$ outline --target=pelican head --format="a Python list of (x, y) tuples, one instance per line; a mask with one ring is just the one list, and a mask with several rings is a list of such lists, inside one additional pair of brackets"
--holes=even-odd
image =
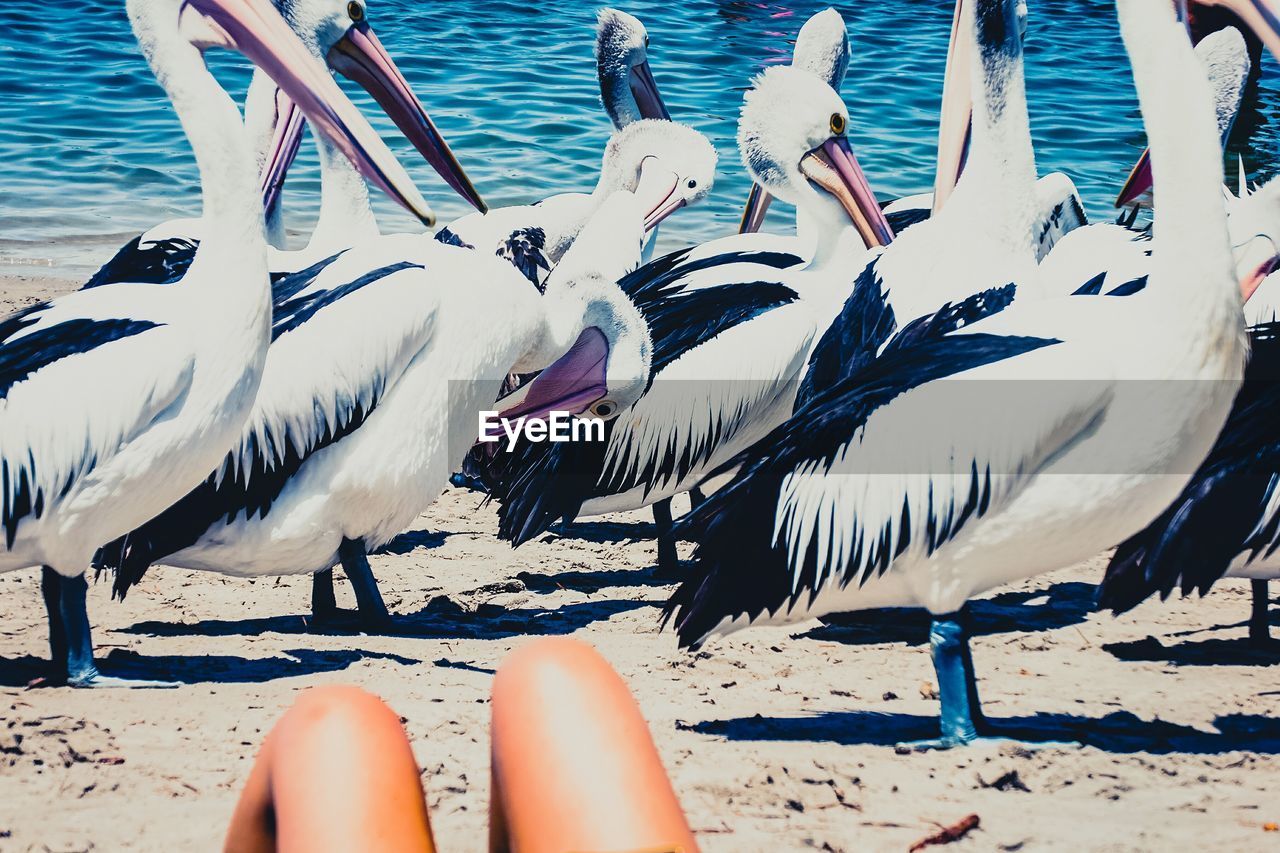
[(595, 51), (602, 103), (616, 129), (620, 130), (633, 122), (645, 119), (671, 119), (660, 95), (648, 63), (647, 50), (650, 38), (640, 20), (629, 14), (612, 8), (604, 8), (598, 14)]
[[(443, 137), (372, 29), (365, 0), (276, 0), (282, 14), (314, 56), (326, 62), (329, 67), (365, 88), (423, 157), (460, 196), (482, 212), (488, 210), (486, 205)], [(303, 125), (286, 100), (277, 95), (275, 131), (263, 174), (264, 204), (268, 210), (272, 206), (289, 164), (297, 150)]]
[(618, 284), (620, 278), (639, 267), (650, 203), (638, 194), (623, 189), (608, 196), (549, 276), (543, 299), (550, 317), (551, 334), (527, 368), (539, 367), (554, 359), (535, 379), (498, 403), (499, 410), (507, 420), (522, 416), (546, 417), (551, 411), (565, 411), (608, 420), (638, 401), (649, 385), (653, 339), (638, 307)]
[(1263, 280), (1280, 266), (1280, 177), (1273, 178), (1260, 187), (1250, 190), (1244, 182), (1243, 165), (1241, 165), (1239, 197), (1225, 190), (1228, 219), (1228, 231), (1236, 267), (1236, 272), (1243, 298), (1247, 301)]
[(646, 231), (652, 230), (662, 220), (680, 208), (698, 202), (709, 193), (713, 184), (717, 160), (716, 150), (706, 137), (686, 126), (669, 121), (645, 119), (630, 124), (610, 137), (603, 156), (601, 175), (596, 191), (611, 193), (622, 190), (634, 193), (647, 205), (644, 221)]
[[(845, 22), (835, 8), (829, 8), (810, 17), (797, 34), (791, 66), (807, 71), (827, 83), (837, 93), (844, 82), (851, 56), (851, 48)], [(772, 197), (761, 190), (758, 185), (753, 185), (744, 208), (739, 229), (740, 233), (753, 233), (761, 228)]]
[(203, 69), (203, 51), (220, 46), (239, 51), (269, 76), (324, 136), (369, 180), (426, 223), (435, 220), (431, 210), (389, 149), (268, 0), (127, 0), (127, 9), (140, 45), (160, 83), (173, 95), (189, 83), (183, 73)]
[(803, 69), (826, 82), (837, 92), (844, 81), (851, 57), (851, 48), (844, 19), (834, 8), (829, 8), (812, 16), (801, 28), (797, 35), (793, 53), (792, 66)]
[(845, 136), (850, 121), (845, 105), (833, 89), (811, 73), (792, 67), (773, 67), (760, 74), (744, 98), (738, 133), (739, 147), (745, 167), (765, 191), (806, 210), (833, 227), (850, 219), (868, 246), (887, 245), (893, 235)]

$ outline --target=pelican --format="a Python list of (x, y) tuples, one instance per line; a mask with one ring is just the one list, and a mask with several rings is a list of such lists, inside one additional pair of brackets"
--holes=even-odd
[[(804, 144), (793, 162), (802, 162), (801, 188), (776, 187), (757, 172), (753, 176), (770, 193), (797, 204), (816, 241), (810, 262), (798, 266), (793, 254), (742, 251), (713, 255), (678, 252), (648, 264), (620, 283), (639, 300), (654, 339), (651, 384), (644, 396), (609, 425), (606, 445), (526, 445), (507, 456), (499, 455), (489, 474), (493, 492), (501, 500), (500, 535), (518, 545), (560, 520), (652, 505), (690, 489), (789, 415), (800, 379), (819, 334), (844, 303), (866, 263), (870, 246), (881, 246), (893, 237), (846, 138), (849, 113), (834, 90), (810, 73), (794, 67), (774, 67), (761, 77), (776, 83), (748, 97), (740, 124), (739, 143), (749, 167), (780, 138)], [(805, 103), (823, 118), (820, 136), (790, 117), (796, 103)], [(674, 553), (662, 553), (660, 569), (670, 571)]]
[[(1176, 496), (1221, 429), (1240, 383), (1247, 346), (1219, 186), (1218, 143), (1208, 84), (1181, 25), (1165, 0), (1117, 0), (1119, 18), (1150, 143), (1158, 205), (1150, 287), (1127, 299), (1022, 298), (974, 323), (968, 315), (1010, 285), (1005, 272), (987, 282), (988, 290), (907, 325), (876, 357), (819, 390), (780, 428), (749, 452), (734, 483), (710, 497), (689, 521), (698, 542), (695, 571), (666, 605), (684, 647), (754, 624), (793, 622), (831, 612), (886, 606), (924, 606), (932, 615), (931, 648), (941, 696), (941, 736), (916, 746), (945, 748), (974, 742), (991, 731), (981, 713), (964, 612), (967, 599), (995, 586), (1079, 562), (1141, 530)], [(1004, 203), (1030, 209), (1031, 166), (1020, 45), (1012, 2), (964, 0), (976, 50), (972, 156), (951, 200), (936, 218), (909, 229), (889, 248), (896, 251), (932, 224), (960, 208), (971, 188), (992, 187), (992, 164), (1018, 174)], [(993, 223), (984, 249), (1013, 258), (1033, 254), (1016, 214)]]
[[(965, 58), (973, 50), (961, 25), (961, 7), (957, 4), (953, 20), (944, 78), (943, 104), (939, 126), (937, 166), (934, 191), (900, 198), (885, 205), (885, 214), (896, 231), (901, 231), (936, 214), (949, 199), (966, 164), (971, 134), (972, 105), (967, 96), (969, 81)], [(1088, 222), (1078, 191), (1068, 175), (1055, 171), (1037, 179), (1033, 203), (1036, 213), (1031, 226), (1038, 259), (1043, 259), (1063, 237)], [(1020, 2), (1017, 7), (1019, 38), (1025, 37), (1027, 13), (1026, 3)]]
[(1275, 379), (1280, 373), (1280, 341), (1276, 299), (1280, 275), (1272, 273), (1280, 240), (1280, 181), (1274, 180), (1252, 192), (1244, 182), (1242, 165), (1239, 196), (1228, 197), (1228, 230), (1236, 253), (1250, 343), (1250, 355), (1243, 388), (1212, 451), (1174, 502), (1150, 525), (1121, 544), (1110, 561), (1098, 595), (1099, 604), (1121, 614), (1157, 592), (1163, 600), (1178, 586), (1185, 596), (1194, 590), (1204, 595), (1221, 576), (1250, 578), (1253, 604), (1249, 625), (1249, 641), (1256, 646), (1269, 646), (1268, 581), (1279, 577), (1276, 486), (1280, 481), (1280, 430), (1275, 419), (1280, 406)]
[[(356, 242), (379, 234), (363, 179), (340, 150), (323, 135), (316, 135), (321, 174), (321, 211), (306, 248), (285, 251), (280, 197), (285, 174), (297, 152), (306, 118), (265, 72), (258, 68), (253, 75), (246, 98), (244, 121), (254, 152), (254, 174), (259, 175), (271, 249), (268, 260), (273, 274), (294, 272)], [(418, 151), (456, 192), (481, 211), (487, 208), (466, 173), (372, 29), (363, 0), (273, 0), (276, 6), (314, 57), (360, 85), (370, 93)], [(83, 286), (89, 288), (117, 281), (171, 282), (180, 276), (189, 264), (204, 230), (200, 218), (182, 218), (158, 224), (129, 242)], [(428, 205), (423, 222), (432, 226), (436, 220)]]
[[(619, 189), (628, 189), (636, 173), (636, 163), (619, 162), (613, 147), (606, 151), (596, 186), (591, 193), (559, 193), (528, 205), (515, 205), (467, 215), (451, 223), (437, 234), (438, 241), (495, 252), (508, 259), (538, 287), (604, 201)], [(609, 7), (598, 13), (595, 52), (602, 104), (618, 133), (614, 140), (630, 139), (629, 133), (648, 135), (654, 156), (671, 160), (663, 144), (682, 144), (691, 136), (675, 131), (648, 62), (649, 35), (638, 18)], [(677, 188), (673, 204), (693, 204), (705, 197), (710, 188), (710, 178), (701, 168), (693, 170)], [(649, 232), (646, 254), (651, 250), (657, 229)]]
[[(646, 157), (633, 193), (621, 190), (605, 202), (549, 278), (543, 295), (501, 257), (411, 235), (386, 236), (324, 261), (322, 269), (307, 272), (300, 291), (278, 302), (262, 388), (238, 445), (204, 483), (143, 526), (103, 548), (102, 561), (117, 571), (116, 590), (122, 596), (153, 561), (243, 577), (322, 572), (340, 562), (353, 586), (366, 627), (384, 627), (390, 619), (367, 562), (367, 552), (390, 541), (439, 495), (454, 467), (477, 438), (477, 413), (493, 405), (501, 379), (510, 371), (542, 373), (498, 407), (509, 418), (542, 418), (557, 410), (608, 418), (638, 399), (648, 377), (651, 343), (638, 309), (615, 282), (638, 264), (643, 234), (676, 209), (669, 201), (688, 165)], [(687, 156), (700, 157), (712, 147), (706, 139)], [(312, 601), (319, 616), (332, 603)]]
[(0, 322), (0, 460), (5, 548), (0, 557), (0, 572), (41, 564), (53, 665), (60, 680), (77, 687), (148, 685), (100, 675), (94, 662), (83, 574), (96, 547), (150, 518), (201, 480), (231, 446), (244, 423), (261, 378), (271, 321), (265, 234), (250, 146), (237, 108), (203, 64), (204, 49), (234, 47), (266, 71), (328, 137), (415, 213), (426, 214), (425, 203), (387, 148), (270, 5), (259, 0), (127, 0), (128, 13), (142, 52), (181, 120), (201, 173), (204, 239), (182, 277), (168, 287), (129, 282), (101, 286), (21, 309)]

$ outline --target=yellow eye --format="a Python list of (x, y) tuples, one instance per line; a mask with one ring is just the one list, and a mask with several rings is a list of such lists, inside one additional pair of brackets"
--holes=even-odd
[(843, 135), (846, 131), (847, 122), (844, 116), (839, 113), (833, 113), (830, 118), (830, 130), (835, 135)]
[(364, 20), (365, 14), (364, 6), (360, 3), (353, 0), (347, 4), (347, 13), (352, 21), (358, 23)]
[(599, 418), (608, 418), (616, 412), (617, 408), (615, 402), (605, 399), (597, 402), (590, 407), (591, 414)]

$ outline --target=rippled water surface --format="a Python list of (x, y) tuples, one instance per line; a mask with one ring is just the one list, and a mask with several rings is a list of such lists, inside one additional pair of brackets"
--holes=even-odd
[[(0, 264), (50, 263), (79, 270), (108, 256), (111, 239), (195, 210), (199, 200), (194, 164), (174, 115), (137, 51), (121, 1), (59, 0), (8, 17), (8, 37), (0, 42)], [(500, 0), (369, 0), (370, 20), (491, 204), (527, 202), (555, 192), (590, 189), (610, 126), (599, 104), (592, 49), (595, 4), (566, 2), (513, 3)], [(747, 182), (733, 146), (737, 111), (750, 76), (766, 64), (788, 60), (795, 33), (808, 16), (828, 4), (817, 2), (637, 2), (622, 6), (645, 21), (651, 36), (650, 61), (672, 115), (707, 134), (722, 152), (716, 191), (702, 206), (681, 212), (662, 232), (667, 245), (718, 236), (735, 228)], [(1065, 170), (1075, 179), (1093, 216), (1103, 216), (1144, 138), (1111, 3), (1100, 0), (1031, 0), (1027, 48), (1029, 99), (1040, 171)], [(929, 187), (942, 76), (951, 0), (863, 0), (838, 7), (850, 25), (855, 55), (843, 93), (855, 119), (850, 133), (875, 189), (885, 198)], [(1267, 59), (1260, 91), (1237, 122), (1230, 153), (1242, 152), (1253, 175), (1271, 175), (1280, 131), (1280, 71)], [(445, 222), (465, 209), (381, 116), (373, 121), (403, 158)], [(304, 231), (319, 205), (315, 161), (309, 145), (291, 176), (287, 198), (290, 228)], [(238, 55), (210, 54), (216, 74), (238, 98), (247, 84), (248, 68)], [(379, 198), (384, 230), (412, 228), (410, 219)], [(343, 85), (372, 116), (372, 103), (356, 86)], [(774, 227), (786, 228), (786, 216), (772, 214)]]

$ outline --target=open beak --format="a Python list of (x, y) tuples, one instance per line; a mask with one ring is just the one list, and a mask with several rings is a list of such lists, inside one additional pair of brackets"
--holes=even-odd
[(390, 195), (426, 224), (434, 223), (433, 213), (393, 154), (356, 108), (346, 97), (328, 72), (310, 53), (268, 0), (185, 0), (180, 16), (197, 15), (208, 25), (203, 31), (217, 34), (216, 44), (238, 50), (270, 76), (283, 92), (294, 101), (318, 133), (324, 134), (356, 167), (370, 181)]
[(753, 184), (744, 207), (739, 229), (739, 234), (756, 233), (761, 228), (767, 212), (773, 197), (759, 185)]
[(519, 418), (546, 418), (553, 412), (568, 412), (576, 415), (584, 412), (608, 392), (606, 377), (609, 349), (606, 337), (597, 327), (585, 328), (571, 348), (555, 362), (526, 384), (498, 402), (500, 417), (511, 420)]
[(893, 239), (893, 232), (879, 205), (851, 148), (846, 137), (831, 137), (800, 160), (800, 170), (809, 179), (837, 198), (845, 209), (868, 248), (888, 245)]
[(647, 60), (630, 68), (629, 77), (630, 89), (643, 119), (648, 119), (670, 120), (670, 115), (661, 97)]
[(940, 116), (936, 171), (932, 212), (935, 216), (953, 191), (963, 170), (970, 140), (972, 112), (971, 69), (973, 46), (973, 36), (962, 23), (965, 0), (956, 0), (949, 46), (944, 75), (944, 85)]
[(264, 211), (268, 217), (278, 204), (288, 170), (295, 158), (300, 146), (305, 119), (295, 103), (279, 89), (275, 91), (275, 106), (276, 112), (273, 135), (261, 177), (261, 188)]
[(366, 21), (351, 26), (329, 52), (327, 59), (332, 68), (365, 88), (418, 151), (453, 189), (477, 210), (485, 213), (488, 208), (441, 134)]
[(1246, 246), (1243, 252), (1238, 252), (1239, 258), (1236, 264), (1236, 273), (1240, 285), (1242, 300), (1247, 302), (1263, 281), (1280, 266), (1280, 250), (1267, 235), (1260, 234), (1253, 237)]

